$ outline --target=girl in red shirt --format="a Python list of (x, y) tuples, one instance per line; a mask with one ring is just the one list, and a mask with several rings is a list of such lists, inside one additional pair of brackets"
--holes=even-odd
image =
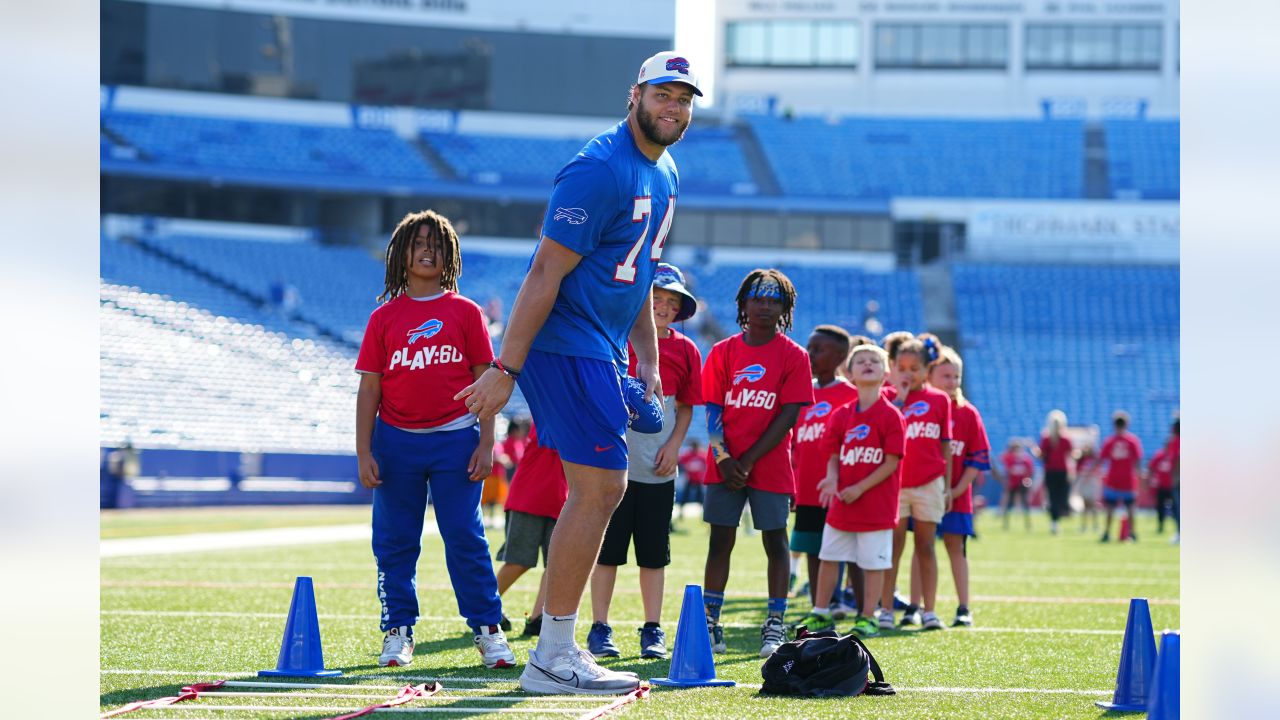
[(894, 563), (888, 577), (888, 588), (894, 588), (901, 563), (901, 553), (905, 546), (908, 519), (913, 520), (915, 554), (919, 556), (924, 615), (921, 617), (917, 609), (909, 606), (904, 612), (903, 624), (923, 624), (925, 630), (939, 630), (945, 627), (934, 611), (937, 587), (937, 562), (934, 548), (937, 525), (951, 505), (949, 491), (952, 473), (951, 428), (952, 424), (951, 401), (946, 394), (926, 384), (928, 365), (940, 357), (942, 346), (932, 335), (924, 339), (896, 337), (890, 341), (889, 355), (896, 358), (893, 383), (898, 393), (892, 403), (902, 411), (905, 422), (905, 445), (899, 503), (899, 522), (894, 534)]

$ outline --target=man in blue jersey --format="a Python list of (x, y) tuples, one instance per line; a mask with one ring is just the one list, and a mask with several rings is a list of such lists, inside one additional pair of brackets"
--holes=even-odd
[(512, 309), (499, 355), (490, 370), (458, 395), (479, 418), (491, 417), (504, 407), (517, 380), (530, 406), (541, 444), (556, 449), (562, 460), (570, 493), (552, 537), (546, 571), (548, 579), (541, 634), (519, 682), (528, 692), (613, 694), (638, 688), (636, 674), (607, 671), (574, 641), (577, 610), (611, 515), (625, 492), (628, 460), (625, 436), (629, 415), (623, 392), (629, 339), (637, 355), (637, 377), (647, 385), (646, 400), (661, 395), (656, 334), (650, 299), (652, 280), (671, 226), (679, 179), (666, 147), (680, 140), (691, 119), (694, 95), (701, 95), (696, 75), (686, 59), (673, 52), (661, 52), (645, 60), (630, 91), (627, 118), (590, 141), (557, 175), (542, 227), (542, 235)]

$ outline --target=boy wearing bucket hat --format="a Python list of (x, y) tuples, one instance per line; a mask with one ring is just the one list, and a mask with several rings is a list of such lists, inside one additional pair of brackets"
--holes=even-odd
[[(662, 430), (654, 435), (627, 430), (629, 462), (628, 485), (622, 500), (610, 520), (591, 582), (593, 624), (588, 637), (588, 650), (597, 657), (615, 657), (621, 654), (607, 620), (618, 567), (627, 563), (628, 549), (633, 536), (646, 624), (638, 630), (641, 658), (667, 658), (666, 636), (660, 625), (664, 585), (664, 567), (670, 563), (670, 526), (680, 450), (691, 422), (693, 406), (701, 404), (701, 354), (691, 339), (671, 327), (672, 323), (688, 319), (696, 312), (697, 301), (685, 286), (682, 272), (671, 264), (659, 263), (652, 284), (652, 307), (658, 337), (659, 365), (664, 410)], [(635, 374), (636, 363), (632, 352), (629, 373)]]

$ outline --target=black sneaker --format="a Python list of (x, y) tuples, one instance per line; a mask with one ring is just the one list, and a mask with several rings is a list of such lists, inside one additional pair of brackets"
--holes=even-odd
[(917, 626), (922, 624), (922, 619), (920, 611), (913, 606), (909, 606), (905, 611), (898, 625), (900, 628), (904, 627)]
[(955, 619), (952, 624), (952, 627), (971, 627), (973, 623), (972, 615), (967, 607), (962, 606), (957, 609)]
[(499, 623), (499, 627), (505, 632), (510, 632), (512, 629), (512, 624), (509, 618), (503, 613), (501, 619)]
[(540, 633), (542, 622), (542, 614), (532, 618), (526, 618), (525, 628), (522, 633), (522, 637), (536, 637), (540, 635)]

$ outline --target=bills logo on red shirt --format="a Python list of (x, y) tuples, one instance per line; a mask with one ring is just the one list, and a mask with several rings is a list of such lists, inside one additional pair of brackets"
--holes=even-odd
[(829, 414), (832, 409), (832, 405), (826, 401), (821, 401), (808, 408), (805, 413), (805, 421), (823, 417)]
[(689, 61), (682, 57), (676, 57), (667, 60), (665, 66), (667, 71), (675, 71), (687, 75), (689, 74)]
[(419, 339), (429, 339), (438, 333), (443, 328), (443, 322), (438, 319), (433, 319), (425, 322), (416, 328), (408, 331), (408, 344), (411, 345)]
[(929, 405), (926, 401), (920, 400), (903, 409), (904, 418), (910, 418), (916, 416), (924, 416), (929, 410)]
[(862, 440), (867, 438), (870, 432), (870, 426), (864, 423), (846, 432), (844, 442), (848, 443), (854, 440)]
[(737, 385), (745, 381), (754, 383), (762, 379), (766, 372), (766, 368), (759, 364), (752, 364), (736, 372), (733, 378), (733, 385)]

